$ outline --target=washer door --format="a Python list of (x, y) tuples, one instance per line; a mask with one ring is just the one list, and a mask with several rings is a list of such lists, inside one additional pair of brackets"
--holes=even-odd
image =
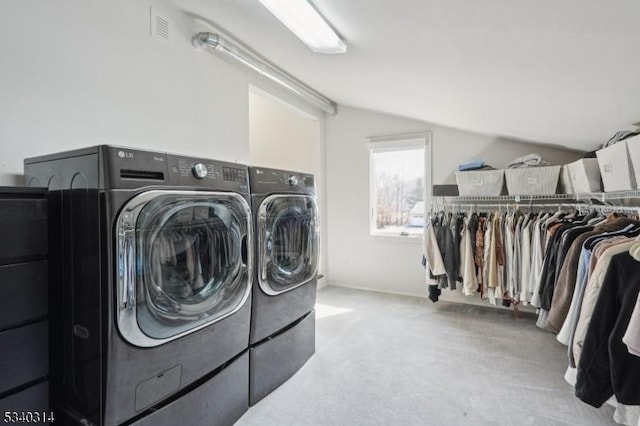
[(116, 223), (118, 271), (117, 299), (118, 305), (118, 327), (124, 338), (132, 344), (143, 347), (157, 346), (218, 321), (238, 311), (249, 296), (251, 287), (251, 267), (247, 249), (251, 244), (251, 219), (249, 204), (239, 194), (211, 192), (148, 191), (130, 200), (122, 210)]
[(314, 197), (306, 195), (273, 195), (266, 198), (261, 204), (257, 213), (258, 229), (258, 275), (260, 288), (268, 295), (276, 295), (293, 289), (306, 283), (315, 278), (317, 271), (318, 255), (317, 207)]

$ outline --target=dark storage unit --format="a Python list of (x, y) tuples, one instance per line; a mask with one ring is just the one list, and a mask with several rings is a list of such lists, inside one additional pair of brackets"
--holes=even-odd
[(0, 266), (0, 300), (9, 302), (0, 311), (0, 331), (45, 319), (48, 312), (48, 267), (46, 259), (38, 261)]
[(49, 409), (48, 376), (49, 372), (48, 277), (48, 211), (47, 190), (35, 188), (0, 187), (0, 298), (3, 302), (3, 307), (0, 311), (0, 393), (0, 413), (37, 413), (42, 417)]

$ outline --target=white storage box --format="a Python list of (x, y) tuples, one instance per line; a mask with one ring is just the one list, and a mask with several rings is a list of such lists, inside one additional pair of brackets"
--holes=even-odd
[(548, 166), (546, 167), (535, 167), (511, 169), (506, 169), (505, 172), (506, 181), (509, 195), (543, 195), (556, 194), (557, 190), (561, 166)]
[(567, 165), (563, 165), (565, 166), (561, 166), (560, 179), (560, 193), (565, 194), (572, 194), (574, 193), (569, 171)]
[(597, 158), (605, 192), (628, 190), (635, 189), (635, 180), (627, 149), (627, 141), (622, 141), (606, 148), (596, 151)]
[(627, 145), (628, 153), (632, 166), (637, 189), (640, 189), (640, 135), (632, 137), (625, 140), (625, 144)]
[(599, 166), (597, 158), (585, 158), (563, 166), (568, 170), (574, 193), (581, 193), (602, 192), (602, 186)]
[(456, 172), (456, 179), (460, 196), (497, 196), (501, 195), (504, 183), (504, 170), (483, 170), (481, 171), (460, 171)]

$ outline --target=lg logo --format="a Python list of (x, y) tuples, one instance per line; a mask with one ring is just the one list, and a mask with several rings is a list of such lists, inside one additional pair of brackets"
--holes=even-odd
[(121, 158), (133, 158), (134, 156), (135, 155), (131, 152), (118, 151), (117, 155)]

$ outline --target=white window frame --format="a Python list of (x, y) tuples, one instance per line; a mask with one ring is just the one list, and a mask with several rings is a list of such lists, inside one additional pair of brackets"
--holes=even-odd
[(425, 218), (431, 200), (432, 168), (432, 137), (431, 132), (424, 132), (370, 137), (368, 138), (369, 160), (369, 188), (370, 192), (369, 203), (369, 235), (376, 237), (380, 237), (409, 240), (421, 240), (422, 234), (399, 233), (377, 229), (376, 225), (377, 211), (377, 196), (376, 179), (374, 171), (374, 154), (384, 152), (388, 152), (424, 148), (424, 174), (423, 176), (424, 188), (423, 198), (424, 202), (424, 210), (423, 214)]

